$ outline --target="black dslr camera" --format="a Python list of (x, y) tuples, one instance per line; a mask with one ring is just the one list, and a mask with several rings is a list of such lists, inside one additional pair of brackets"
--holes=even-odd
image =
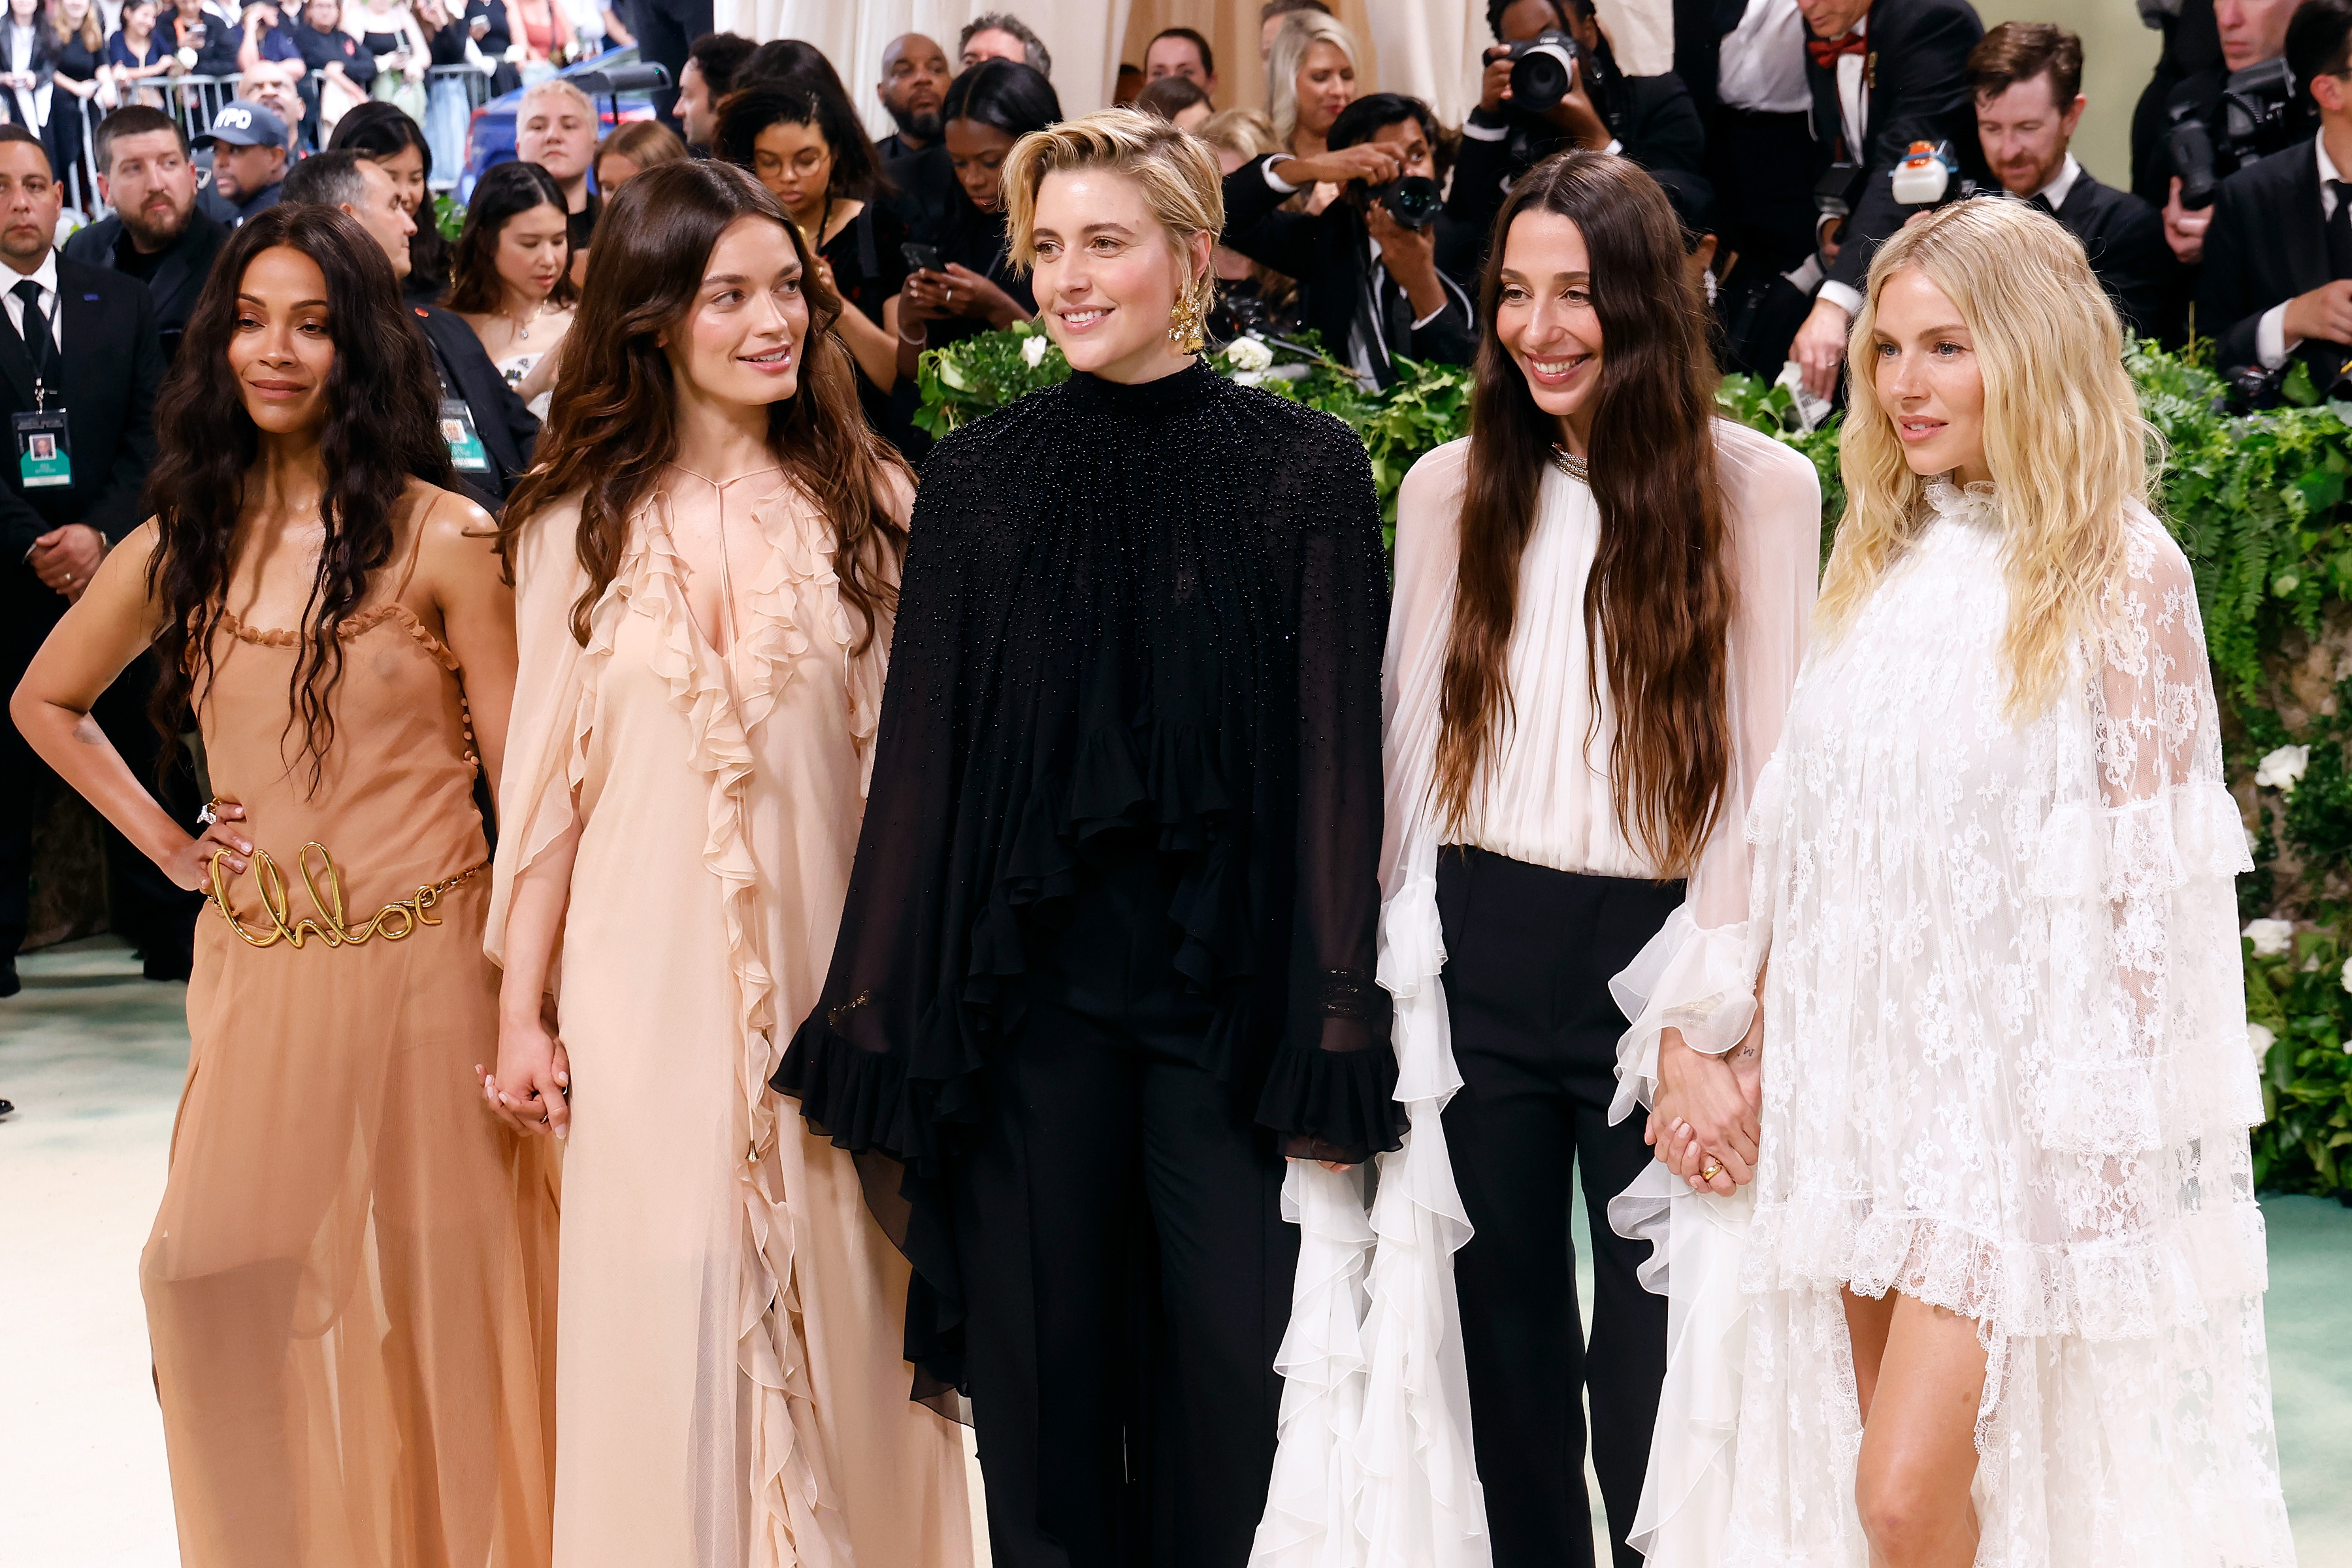
[(1368, 201), (1384, 206), (1391, 217), (1405, 227), (1417, 230), (1430, 226), (1443, 207), (1443, 194), (1436, 181), (1423, 176), (1405, 175), (1366, 192)]
[(1557, 106), (1570, 90), (1580, 48), (1574, 38), (1565, 32), (1549, 28), (1532, 38), (1507, 45), (1507, 58), (1513, 61), (1510, 81), (1511, 107), (1534, 114), (1543, 114)]
[(2282, 56), (2233, 73), (2225, 81), (2219, 127), (2209, 124), (2196, 103), (2172, 105), (2167, 140), (2174, 166), (2181, 181), (2180, 202), (2184, 208), (2195, 210), (2210, 206), (2220, 178), (2252, 159), (2282, 149), (2293, 136), (2289, 119), (2295, 85)]

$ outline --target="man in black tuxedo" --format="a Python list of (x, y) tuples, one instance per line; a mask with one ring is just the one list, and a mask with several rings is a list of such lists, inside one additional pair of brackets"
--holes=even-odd
[[(89, 581), (105, 552), (142, 521), (142, 492), (154, 453), (152, 412), (164, 368), (149, 290), (135, 279), (60, 258), (51, 247), (61, 200), (38, 134), (12, 124), (0, 127), (0, 403), (13, 426), (0, 503), (0, 689), (13, 691), (45, 637)], [(177, 887), (110, 827), (106, 835), (110, 924), (142, 952), (149, 978), (185, 978), (200, 898)], [(26, 932), (32, 833), (56, 782), (9, 721), (0, 721), (0, 996), (18, 989), (15, 959)], [(97, 721), (142, 780), (152, 780), (159, 742), (144, 713), (152, 684), (144, 665), (133, 665), (99, 701)], [(184, 795), (162, 802), (194, 834), (197, 805), (191, 782)]]
[(2067, 149), (2087, 102), (2079, 90), (2084, 57), (2077, 35), (2047, 23), (2006, 22), (1991, 29), (1968, 58), (1969, 83), (1976, 109), (1978, 136), (1987, 164), (2004, 190), (2049, 212), (2083, 243), (2094, 272), (2113, 300), (2127, 330), (2153, 337), (2160, 324), (2168, 279), (2178, 268), (2156, 209), (2137, 196), (2096, 182)]
[[(1331, 124), (1325, 154), (1307, 159), (1272, 153), (1241, 165), (1224, 179), (1225, 247), (1301, 282), (1306, 325), (1319, 331), (1327, 353), (1382, 387), (1396, 381), (1396, 357), (1457, 364), (1471, 363), (1478, 345), (1473, 291), (1480, 232), (1455, 225), (1442, 212), (1418, 230), (1402, 224), (1367, 193), (1404, 175), (1434, 179), (1435, 118), (1426, 105), (1400, 94), (1372, 94), (1350, 103)], [(1278, 210), (1289, 195), (1326, 180), (1343, 184), (1343, 195), (1317, 215)]]
[(1983, 26), (1967, 0), (1798, 0), (1808, 26), (1808, 72), (1817, 143), (1832, 153), (1829, 163), (1858, 166), (1851, 216), (1822, 227), (1822, 278), (1814, 289), (1814, 304), (1790, 347), (1810, 394), (1827, 399), (1835, 390), (1850, 322), (1862, 305), (1862, 287), (1875, 250), (1911, 215), (1894, 196), (1890, 176), (1913, 142), (1948, 143), (1964, 177), (1988, 182), (1966, 78), (1967, 58), (1983, 36)]
[(1743, 275), (1780, 274), (1801, 267), (1814, 248), (1813, 188), (1818, 159), (1811, 121), (1812, 94), (1807, 73), (1805, 23), (1795, 0), (1675, 0), (1675, 74), (1685, 83), (1706, 127), (1708, 149), (1703, 172), (1714, 190), (1724, 247), (1738, 257)]
[[(513, 486), (529, 468), (540, 424), (488, 356), (478, 336), (461, 318), (436, 306), (412, 305), (415, 325), (431, 348), (440, 378), (444, 431), (459, 483), (487, 510), (497, 514)], [(373, 158), (354, 149), (315, 154), (296, 166), (286, 181), (281, 201), (335, 206), (355, 219), (383, 249), (397, 279), (404, 279), (412, 268), (409, 243), (415, 225), (400, 202), (394, 181)]]
[(115, 211), (75, 234), (63, 247), (64, 258), (82, 265), (110, 268), (144, 281), (153, 302), (158, 331), (167, 363), (171, 360), (228, 230), (198, 210), (196, 179), (186, 132), (175, 119), (155, 109), (135, 104), (114, 110), (98, 127), (93, 142), (100, 193)]
[[(2182, 264), (2198, 264), (2213, 210), (2183, 207), (2171, 142), (2172, 127), (2185, 118), (2204, 124), (2212, 142), (2215, 174), (2224, 178), (2263, 157), (2309, 142), (2317, 126), (2301, 86), (2281, 79), (2286, 30), (2300, 0), (2187, 0), (2166, 28), (2166, 49), (2135, 110), (2132, 129), (2134, 192), (2163, 214), (2168, 244)], [(2249, 109), (2273, 110), (2257, 124)], [(2232, 131), (2233, 122), (2245, 130), (2242, 138)]]
[[(1589, 0), (1487, 0), (1488, 25), (1498, 43), (1486, 51), (1479, 101), (1465, 123), (1447, 207), (1448, 217), (1483, 237), (1513, 182), (1536, 162), (1571, 148), (1617, 152), (1649, 169), (1674, 168), (1697, 174), (1706, 161), (1706, 134), (1689, 91), (1675, 74), (1630, 79), (1620, 72)], [(1509, 102), (1510, 46), (1532, 40), (1547, 31), (1564, 32), (1576, 41), (1578, 55), (1569, 93), (1553, 109), (1536, 113), (1516, 108)]]
[(911, 33), (895, 38), (884, 48), (877, 93), (897, 127), (893, 133), (877, 142), (876, 150), (894, 193), (884, 199), (917, 239), (929, 241), (936, 235), (961, 197), (951, 162), (944, 147), (941, 110), (951, 74), (943, 48), (928, 36)]
[(2314, 140), (2263, 159), (2222, 182), (2213, 207), (2197, 297), (2200, 329), (2218, 337), (2216, 363), (2230, 376), (2250, 368), (2276, 373), (2302, 357), (2323, 394), (2342, 372), (2352, 351), (2352, 187), (2343, 172), (2352, 169), (2352, 0), (2306, 0), (2286, 32), (2285, 57), (2297, 82), (2306, 84), (2321, 125)]

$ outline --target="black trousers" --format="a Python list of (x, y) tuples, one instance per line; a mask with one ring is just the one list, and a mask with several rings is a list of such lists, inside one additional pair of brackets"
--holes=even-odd
[(656, 116), (667, 124), (677, 98), (677, 87), (692, 43), (714, 29), (714, 0), (633, 0), (625, 14), (625, 21), (635, 30), (641, 60), (667, 67), (671, 86), (653, 94)]
[[(156, 966), (184, 974), (202, 895), (180, 889), (109, 824), (103, 829), (110, 925)], [(12, 720), (0, 713), (0, 963), (15, 958), (27, 932), (33, 830), (60, 782), (19, 734)], [(144, 658), (130, 666), (94, 706), (93, 715), (130, 767), (171, 815), (193, 834), (201, 805), (192, 769), (183, 764), (167, 788), (157, 792), (153, 776), (161, 741), (145, 713), (154, 678)], [(16, 567), (0, 583), (0, 609), (13, 624), (0, 631), (0, 702), (14, 692), (63, 603), (26, 568)]]
[(1738, 252), (1743, 263), (1777, 274), (1798, 266), (1812, 251), (1815, 213), (1812, 194), (1818, 161), (1807, 111), (1773, 115), (1721, 105), (1714, 112), (1708, 136), (1707, 174), (1718, 195), (1722, 248)]
[(985, 1487), (992, 1552), (998, 1568), (1243, 1568), (1267, 1494), (1282, 1385), (1273, 1363), (1286, 1322), (1298, 1243), (1278, 1211), (1283, 1164), (1270, 1135), (1251, 1126), (1229, 1090), (1163, 1042), (1052, 1005), (1033, 1005), (1018, 1042), (1006, 1051), (989, 1085), (989, 1115), (977, 1146), (950, 1168), (957, 1247), (966, 1300), (966, 1371)]
[[(1665, 1363), (1667, 1301), (1641, 1289), (1635, 1272), (1647, 1249), (1610, 1231), (1604, 1208), (1652, 1157), (1638, 1117), (1608, 1126), (1617, 1039), (1628, 1025), (1606, 988), (1682, 900), (1682, 885), (1562, 873), (1479, 850), (1448, 847), (1439, 857), (1437, 892), (1448, 959), (1444, 976), (1454, 1054), (1465, 1083), (1444, 1114), (1454, 1175), (1475, 1235), (1454, 1258), (1475, 1436), (1496, 1568), (1547, 1568), (1593, 1563), (1591, 1516), (1581, 1480), (1587, 1437), (1582, 1402), (1591, 1405), (1591, 1450), (1619, 1568), (1640, 1564), (1641, 1556), (1624, 1544), (1639, 1500)], [(1580, 1327), (1570, 1226), (1571, 1165), (1580, 1170), (1592, 1239), (1596, 1297), (1589, 1351)]]

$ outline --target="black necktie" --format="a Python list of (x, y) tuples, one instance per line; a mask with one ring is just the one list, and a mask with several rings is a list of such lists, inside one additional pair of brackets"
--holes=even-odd
[(31, 279), (25, 279), (14, 286), (12, 291), (22, 302), (22, 323), (20, 331), (37, 377), (47, 383), (54, 383), (54, 368), (57, 353), (40, 303), (41, 285)]
[(2339, 180), (2327, 183), (2335, 199), (2335, 209), (2326, 224), (2326, 237), (2332, 279), (2352, 279), (2352, 183)]
[(2057, 216), (2056, 209), (2044, 194), (2037, 193), (2029, 199), (2029, 204), (2046, 215), (2055, 218)]

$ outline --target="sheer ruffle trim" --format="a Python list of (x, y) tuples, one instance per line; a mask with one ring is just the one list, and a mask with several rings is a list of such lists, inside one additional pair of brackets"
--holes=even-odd
[[(1349, 1541), (1365, 1477), (1354, 1446), (1363, 1415), (1367, 1359), (1364, 1339), (1365, 1279), (1372, 1237), (1364, 1205), (1364, 1174), (1360, 1167), (1335, 1173), (1309, 1161), (1293, 1161), (1286, 1173), (1282, 1199), (1284, 1217), (1299, 1227), (1300, 1244), (1290, 1318), (1275, 1363), (1285, 1382), (1278, 1416), (1279, 1440), (1264, 1511), (1249, 1561), (1254, 1568), (1324, 1568), (1333, 1544)], [(1360, 1561), (1350, 1552), (1339, 1561)]]
[(932, 1118), (917, 1108), (902, 1060), (887, 1052), (864, 1050), (827, 1026), (821, 1013), (807, 1019), (794, 1036), (771, 1081), (772, 1088), (796, 1100), (807, 1122), (838, 1147), (856, 1154), (876, 1150), (926, 1172), (934, 1169), (938, 1150)]
[(718, 656), (696, 642), (684, 589), (684, 564), (671, 543), (667, 516), (658, 499), (640, 514), (636, 542), (591, 616), (571, 774), (575, 786), (585, 776), (588, 726), (599, 682), (625, 615), (642, 614), (652, 623), (652, 672), (666, 684), (671, 706), (688, 720), (690, 765), (707, 781), (704, 866), (719, 884), (730, 969), (737, 985), (741, 1047), (737, 1073), (747, 1112), (748, 1146), (736, 1172), (747, 1237), (738, 1313), (738, 1367), (755, 1390), (748, 1428), (753, 1568), (827, 1568), (851, 1560), (839, 1496), (827, 1473), (799, 1305), (793, 1218), (781, 1187), (777, 1160), (778, 1109), (766, 1083), (773, 1058), (775, 982), (758, 949), (758, 873), (745, 822), (753, 763), (745, 715), (768, 712), (791, 674), (790, 659), (807, 650), (806, 636), (791, 619), (782, 585), (810, 558), (790, 515), (772, 503), (753, 509), (772, 549), (749, 600), (751, 624), (740, 631), (741, 689), (732, 692)]
[(2198, 880), (2230, 879), (2252, 868), (2242, 817), (2236, 801), (2218, 781), (2179, 784), (2118, 808), (2075, 803), (2054, 807), (2043, 824), (2035, 845), (2031, 889), (2038, 897), (2062, 900), (2092, 899), (2111, 901), (2161, 896)]
[(1341, 1051), (1285, 1047), (1275, 1055), (1256, 1111), (1258, 1124), (1291, 1136), (1288, 1152), (1299, 1157), (1358, 1162), (1399, 1146), (1407, 1121), (1394, 1100), (1397, 1072), (1390, 1052), (1370, 1048)]
[(1675, 910), (1632, 962), (1609, 982), (1612, 995), (1633, 1024), (1619, 1039), (1617, 1074), (1620, 1082), (1608, 1114), (1612, 1124), (1655, 1100), (1658, 1048), (1664, 1028), (1674, 1027), (1693, 1049), (1718, 1056), (1738, 1043), (1755, 1018), (1755, 984), (1760, 954), (1750, 951), (1748, 921), (1706, 929), (1698, 927), (1687, 902)]
[(2038, 1245), (1987, 1237), (1947, 1219), (1881, 1209), (1858, 1194), (1759, 1205), (1750, 1225), (1740, 1285), (1746, 1294), (1841, 1286), (1873, 1298), (1891, 1289), (1979, 1321), (1983, 1336), (2062, 1337), (2102, 1341), (2144, 1338), (2166, 1327), (2205, 1321), (2219, 1302), (2258, 1298), (2267, 1285), (2263, 1216), (2250, 1195), (2178, 1215), (2143, 1237)]
[(1433, 852), (1424, 852), (1401, 868), (1399, 886), (1381, 907), (1378, 979), (1393, 999), (1397, 1089), (1410, 1125), (1397, 1151), (1381, 1156), (1370, 1225), (1375, 1237), (1364, 1328), (1368, 1375), (1356, 1456), (1368, 1485), (1357, 1521), (1365, 1555), (1344, 1560), (1444, 1568), (1477, 1568), (1490, 1561), (1483, 1493), (1476, 1473), (1453, 1258), (1473, 1234), (1454, 1176), (1442, 1118), (1444, 1107), (1461, 1086), (1441, 977), (1446, 956), (1433, 876)]

